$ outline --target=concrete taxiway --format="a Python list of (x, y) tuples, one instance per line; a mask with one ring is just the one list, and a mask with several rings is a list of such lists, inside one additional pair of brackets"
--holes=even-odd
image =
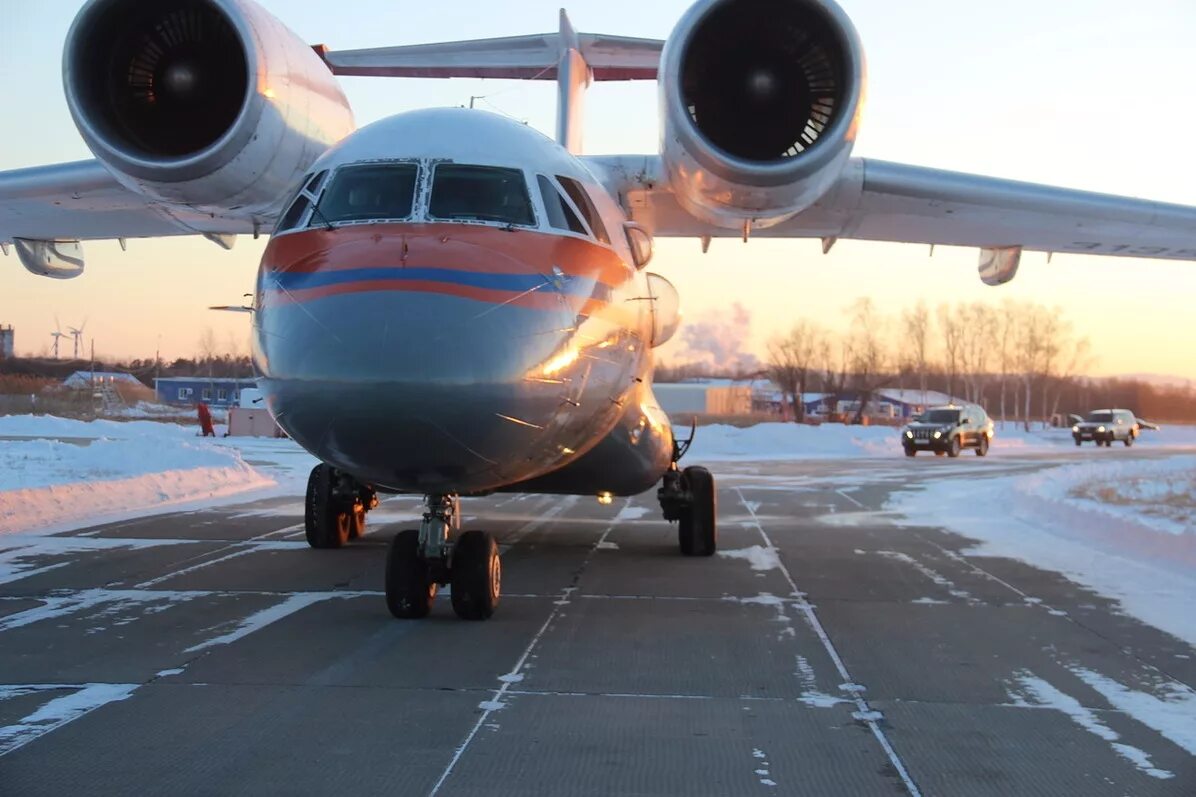
[(303, 542), (298, 497), (122, 522), (53, 536), (0, 539), (0, 795), (162, 794), (719, 795), (1190, 795), (1196, 792), (1196, 758), (1166, 731), (1150, 726), (1109, 684), (1138, 695), (1196, 685), (1196, 651), (1056, 574), (1011, 560), (961, 555), (970, 542), (940, 529), (910, 526), (882, 511), (889, 494), (929, 480), (1032, 471), (1048, 463), (1034, 459), (979, 462), (961, 459), (736, 465), (719, 467), (720, 557), (684, 560), (651, 494), (602, 506), (591, 499), (505, 496), (463, 502), (468, 527), (492, 529), (503, 544), (504, 598), (492, 622), (459, 622), (443, 595), (428, 621), (391, 620), (381, 596), (385, 545), (397, 531), (419, 523), (416, 499), (391, 498), (372, 516), (369, 536), (341, 551), (311, 551)]

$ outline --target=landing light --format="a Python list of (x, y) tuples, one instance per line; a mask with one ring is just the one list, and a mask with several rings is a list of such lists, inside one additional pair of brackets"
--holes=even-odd
[(597, 499), (600, 505), (610, 505), (613, 501), (613, 495), (609, 492), (605, 492), (598, 494)]

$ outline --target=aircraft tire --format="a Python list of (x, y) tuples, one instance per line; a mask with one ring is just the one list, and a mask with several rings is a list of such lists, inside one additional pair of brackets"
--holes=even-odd
[(714, 555), (717, 549), (717, 497), (713, 477), (706, 468), (695, 466), (684, 469), (682, 476), (693, 499), (691, 505), (682, 510), (678, 531), (680, 552), (684, 555), (708, 557)]
[(330, 549), (342, 547), (349, 541), (351, 526), (353, 521), (351, 512), (342, 511), (332, 498), (333, 474), (329, 466), (321, 464), (314, 467), (309, 477), (305, 503), (305, 536), (310, 547), (317, 549)]
[(461, 534), (456, 543), (453, 553), (451, 573), (451, 598), (453, 609), (460, 619), (477, 621), (489, 619), (497, 607), (501, 594), (501, 561), (495, 540), (489, 532), (479, 531), (468, 531)]
[(399, 619), (422, 619), (428, 615), (437, 590), (437, 584), (430, 579), (427, 563), (419, 554), (419, 530), (409, 529), (401, 532), (393, 538), (388, 549), (385, 577), (385, 590), (387, 607), (393, 616)]

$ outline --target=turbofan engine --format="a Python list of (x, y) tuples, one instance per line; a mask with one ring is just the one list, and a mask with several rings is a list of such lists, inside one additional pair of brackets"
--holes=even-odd
[(663, 109), (663, 160), (674, 192), (687, 211), (711, 224), (728, 228), (769, 226), (784, 221), (813, 204), (826, 193), (844, 169), (854, 142), (865, 85), (864, 57), (858, 36), (847, 15), (831, 0), (704, 0), (690, 9), (668, 40), (662, 56), (660, 86)]
[(78, 14), (68, 36), (64, 54), (64, 81), (68, 107), (84, 139), (96, 156), (126, 187), (163, 202), (214, 211), (236, 209), (249, 213), (277, 208), (314, 160), (355, 128), (348, 103), (330, 71), (312, 49), (252, 0), (93, 0)]

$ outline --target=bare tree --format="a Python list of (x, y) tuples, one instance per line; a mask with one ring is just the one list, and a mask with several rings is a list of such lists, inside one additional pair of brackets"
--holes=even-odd
[(954, 398), (955, 380), (959, 370), (962, 345), (963, 325), (956, 310), (951, 305), (941, 304), (937, 310), (946, 357), (947, 379), (947, 394)]
[(859, 298), (849, 309), (852, 314), (851, 329), (847, 339), (850, 367), (857, 390), (859, 405), (852, 423), (861, 423), (874, 392), (888, 384), (891, 378), (889, 358), (886, 342), (887, 323), (870, 298)]
[(1007, 385), (1014, 361), (1014, 346), (1020, 314), (1019, 304), (1007, 298), (1002, 304), (996, 320), (995, 345), (1000, 374), (1000, 415), (1003, 426), (1007, 420), (1006, 400), (1007, 394)]
[(1057, 379), (1057, 385), (1051, 410), (1052, 417), (1058, 413), (1060, 401), (1065, 389), (1074, 383), (1078, 374), (1092, 366), (1093, 360), (1090, 342), (1086, 337), (1074, 341), (1069, 338), (1066, 342), (1066, 352), (1062, 361), (1063, 365)]
[(786, 337), (775, 340), (769, 344), (767, 372), (771, 380), (781, 389), (784, 399), (788, 400), (793, 408), (795, 422), (803, 423), (805, 406), (803, 396), (812, 375), (816, 360), (821, 356), (828, 343), (827, 335), (823, 329), (807, 321), (800, 321)]
[(995, 343), (996, 333), (996, 316), (987, 305), (979, 302), (958, 308), (958, 317), (961, 328), (960, 333), (960, 357), (966, 389), (966, 397), (970, 401), (979, 403), (983, 402), (989, 364), (989, 357)]
[(216, 334), (212, 327), (206, 327), (201, 334), (198, 343), (198, 347), (199, 359), (202, 361), (215, 359), (220, 352)]
[(1033, 415), (1032, 410), (1033, 386), (1036, 378), (1043, 370), (1042, 362), (1048, 354), (1048, 343), (1050, 319), (1046, 308), (1036, 305), (1025, 305), (1019, 308), (1014, 360), (1015, 367), (1020, 374), (1024, 391), (1023, 418), (1024, 430), (1029, 431)]
[(922, 403), (926, 404), (927, 382), (927, 368), (929, 357), (929, 350), (931, 323), (930, 312), (923, 301), (919, 300), (915, 307), (903, 313), (904, 341), (908, 346), (911, 367), (918, 374), (918, 386), (922, 396)]

